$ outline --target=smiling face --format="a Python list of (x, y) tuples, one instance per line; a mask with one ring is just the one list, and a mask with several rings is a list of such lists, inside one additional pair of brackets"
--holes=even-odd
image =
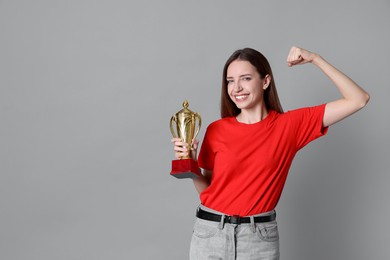
[(255, 109), (261, 107), (264, 101), (263, 95), (265, 90), (268, 86), (270, 81), (270, 77), (271, 76), (267, 75), (262, 79), (260, 75), (254, 66), (250, 62), (242, 60), (233, 60), (227, 69), (227, 91), (231, 99), (236, 105), (239, 109), (244, 110), (250, 110)]

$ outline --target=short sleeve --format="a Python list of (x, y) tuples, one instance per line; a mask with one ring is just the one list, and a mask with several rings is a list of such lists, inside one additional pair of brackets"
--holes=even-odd
[(212, 131), (210, 131), (210, 127), (208, 127), (205, 133), (205, 134), (200, 151), (198, 158), (198, 163), (199, 167), (204, 169), (207, 170), (213, 170), (214, 166), (214, 161), (215, 153), (212, 148), (212, 142), (213, 138), (212, 135)]
[(321, 105), (317, 106), (298, 109), (287, 112), (288, 113), (295, 132), (296, 140), (296, 144), (297, 150), (301, 149), (309, 143), (314, 140), (326, 134), (328, 130), (328, 127), (323, 127), (323, 120), (326, 104)]

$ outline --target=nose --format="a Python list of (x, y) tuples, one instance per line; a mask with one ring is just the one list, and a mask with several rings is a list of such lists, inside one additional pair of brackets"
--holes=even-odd
[(242, 89), (242, 85), (241, 87), (240, 81), (237, 81), (234, 85), (234, 91), (236, 92), (240, 92)]

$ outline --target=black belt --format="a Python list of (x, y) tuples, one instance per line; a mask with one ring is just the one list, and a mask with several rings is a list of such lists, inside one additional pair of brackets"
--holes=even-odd
[[(224, 223), (236, 224), (247, 223), (251, 223), (250, 217), (241, 217), (237, 215), (232, 216), (222, 215), (217, 214), (208, 212), (199, 208), (196, 214), (197, 217), (201, 219), (217, 222), (221, 222), (221, 218), (224, 217)], [(257, 223), (269, 222), (275, 220), (276, 218), (276, 214), (275, 212), (270, 215), (266, 216), (260, 216), (254, 217), (254, 222)]]

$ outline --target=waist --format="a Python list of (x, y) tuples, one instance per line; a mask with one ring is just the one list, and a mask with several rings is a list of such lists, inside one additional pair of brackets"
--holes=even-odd
[(222, 213), (211, 209), (206, 207), (202, 205), (200, 205), (196, 213), (196, 215), (198, 218), (210, 221), (227, 223), (234, 224), (255, 223), (262, 223), (274, 221), (276, 218), (276, 214), (275, 210), (256, 215), (250, 216), (228, 215)]

